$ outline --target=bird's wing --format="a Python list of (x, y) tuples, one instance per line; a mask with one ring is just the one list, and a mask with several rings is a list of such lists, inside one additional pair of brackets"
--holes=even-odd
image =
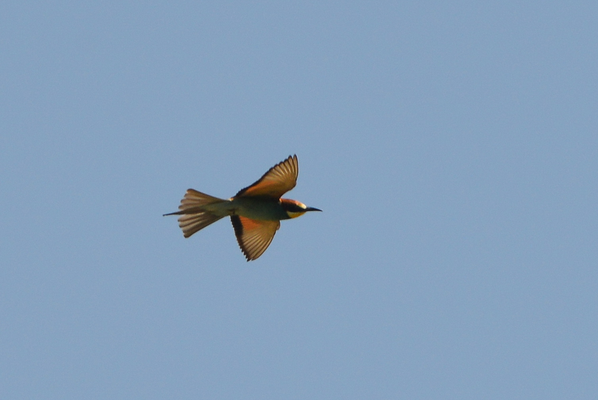
[(263, 196), (275, 198), (279, 198), (285, 193), (295, 187), (299, 171), (297, 155), (293, 155), (271, 168), (257, 181), (251, 185), (239, 191), (235, 197), (244, 197)]
[(236, 215), (232, 215), (231, 218), (232, 223), (238, 243), (243, 253), (248, 261), (254, 260), (260, 257), (265, 251), (271, 243), (276, 232), (280, 226), (280, 221), (259, 221)]

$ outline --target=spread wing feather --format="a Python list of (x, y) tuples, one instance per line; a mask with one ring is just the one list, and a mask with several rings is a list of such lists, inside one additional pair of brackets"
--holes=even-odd
[(231, 218), (232, 223), (238, 243), (243, 253), (248, 261), (254, 260), (260, 257), (265, 251), (271, 243), (276, 232), (280, 226), (280, 221), (259, 221), (236, 215), (232, 215)]
[(265, 196), (266, 197), (279, 198), (285, 193), (295, 187), (299, 172), (297, 155), (293, 155), (271, 168), (256, 182), (238, 192), (235, 197)]

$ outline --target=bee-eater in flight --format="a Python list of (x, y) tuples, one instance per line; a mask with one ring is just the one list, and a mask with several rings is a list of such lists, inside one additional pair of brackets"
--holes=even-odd
[(188, 189), (179, 206), (179, 211), (163, 215), (180, 215), (178, 222), (186, 239), (198, 231), (226, 216), (230, 216), (238, 243), (248, 262), (261, 256), (271, 243), (276, 232), (280, 226), (280, 220), (295, 218), (300, 216), (309, 211), (322, 211), (316, 208), (308, 207), (299, 201), (281, 198), (283, 194), (295, 187), (298, 175), (298, 161), (297, 156), (293, 155), (271, 168), (257, 181), (251, 185), (241, 190), (233, 197), (229, 199), (222, 199), (211, 196), (192, 189)]

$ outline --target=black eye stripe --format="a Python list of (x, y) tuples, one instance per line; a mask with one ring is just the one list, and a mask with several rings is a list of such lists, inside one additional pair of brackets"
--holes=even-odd
[(304, 211), (306, 210), (302, 207), (298, 205), (290, 203), (291, 204), (287, 203), (286, 205), (285, 203), (285, 208), (287, 211), (294, 212), (299, 212)]

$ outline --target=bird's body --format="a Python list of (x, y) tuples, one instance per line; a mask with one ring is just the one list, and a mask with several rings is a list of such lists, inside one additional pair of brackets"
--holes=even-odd
[(196, 232), (224, 217), (230, 216), (239, 245), (248, 261), (257, 259), (267, 249), (280, 225), (280, 220), (290, 219), (300, 216), (309, 211), (322, 211), (315, 208), (306, 206), (298, 201), (289, 199), (282, 199), (281, 196), (295, 186), (298, 175), (298, 161), (296, 156), (290, 156), (284, 161), (274, 166), (253, 184), (243, 189), (230, 199), (223, 199), (210, 196), (192, 189), (188, 189), (179, 207), (179, 211), (164, 215), (179, 215), (179, 225), (183, 231), (184, 236), (188, 238)]

